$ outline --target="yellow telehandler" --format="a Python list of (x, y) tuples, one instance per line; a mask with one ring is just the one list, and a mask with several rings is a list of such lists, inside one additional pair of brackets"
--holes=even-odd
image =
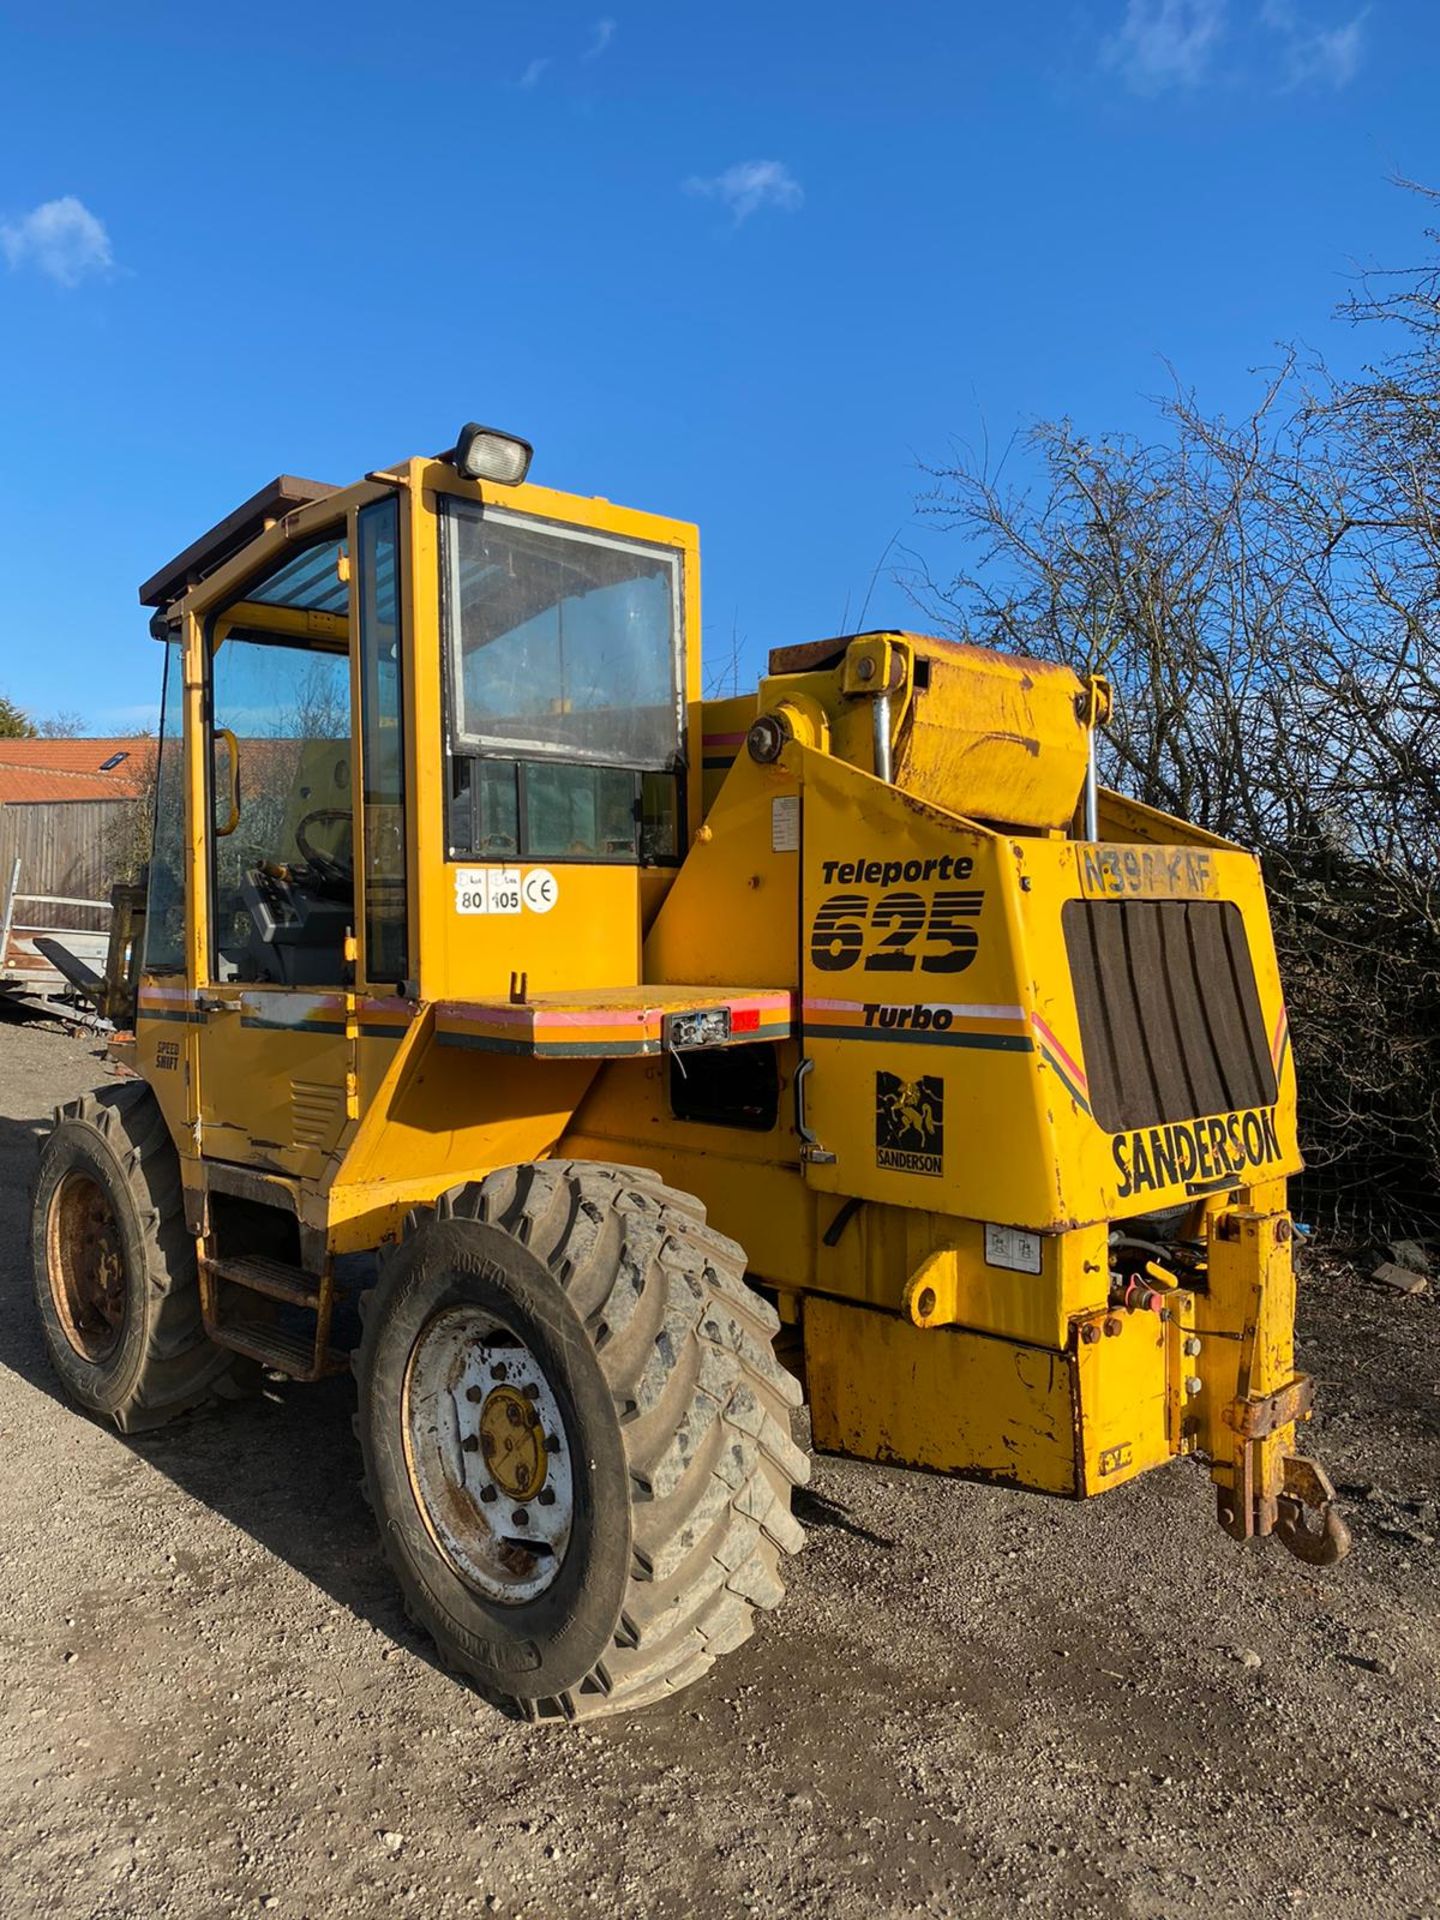
[(1295, 1448), (1312, 1383), (1295, 1371), (1288, 1175), (1300, 1168), (1287, 1022), (1257, 861), (1236, 847), (1096, 786), (1094, 745), (1108, 690), (1063, 668), (901, 632), (870, 632), (779, 649), (755, 692), (701, 700), (698, 541), (692, 526), (530, 484), (528, 444), (472, 423), (449, 453), (377, 470), (343, 490), (282, 476), (143, 585), (166, 661), (149, 893), (119, 921), (105, 992), (127, 1076), (62, 1110), (43, 1150), (33, 1218), (37, 1302), (55, 1367), (78, 1403), (134, 1432), (238, 1387), (247, 1368), (309, 1380), (353, 1366), (367, 1488), (405, 1601), (448, 1661), (497, 1702), (536, 1718), (575, 1718), (665, 1699), (746, 1638), (802, 1538), (790, 1497), (809, 1471), (790, 1417), (808, 1399), (815, 1448), (1084, 1499), (1187, 1453), (1208, 1462), (1223, 1526), (1239, 1540), (1270, 1533), (1317, 1565), (1349, 1544), (1324, 1472)]

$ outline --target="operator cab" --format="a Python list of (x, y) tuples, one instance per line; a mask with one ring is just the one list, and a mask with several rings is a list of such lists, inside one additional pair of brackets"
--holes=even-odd
[[(424, 926), (426, 997), (485, 999), (515, 973), (534, 989), (638, 986), (644, 933), (681, 858), (701, 789), (689, 732), (696, 619), (692, 531), (676, 523), (523, 485), (529, 450), (511, 437), (467, 427), (454, 451), (340, 491), (282, 477), (141, 587), (156, 636), (169, 642), (144, 967), (151, 979), (183, 973), (216, 1014), (238, 1009), (250, 1027), (302, 1026), (311, 1013), (270, 990), (370, 991), (418, 1000)], [(185, 820), (205, 827), (203, 854), (187, 864)], [(520, 877), (535, 867), (540, 876), (525, 896)]]

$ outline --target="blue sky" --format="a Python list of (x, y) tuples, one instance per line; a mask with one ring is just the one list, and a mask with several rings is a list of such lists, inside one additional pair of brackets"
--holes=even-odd
[[(0, 8), (0, 689), (38, 716), (71, 708), (99, 732), (152, 719), (160, 664), (135, 597), (137, 582), (278, 470), (344, 482), (389, 459), (446, 445), (470, 416), (522, 432), (536, 443), (535, 479), (696, 520), (702, 529), (707, 650), (758, 666), (766, 649), (853, 625), (891, 536), (914, 542), (921, 463), (1062, 411), (1097, 429), (1141, 426), (1168, 359), (1213, 407), (1239, 408), (1278, 339), (1300, 337), (1344, 358), (1357, 344), (1328, 317), (1355, 266), (1421, 254), (1420, 209), (1389, 177), (1440, 182), (1435, 96), (1440, 12), (1427, 0), (1134, 0), (1009, 4), (606, 0), (436, 6), (49, 4)], [(916, 622), (881, 566), (867, 623)]]

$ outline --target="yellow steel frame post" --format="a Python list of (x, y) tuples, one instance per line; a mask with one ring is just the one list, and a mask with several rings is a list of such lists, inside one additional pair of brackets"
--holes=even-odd
[(1292, 1338), (1295, 1292), (1291, 1252), (1292, 1227), (1288, 1214), (1229, 1211), (1214, 1216), (1208, 1266), (1209, 1293), (1198, 1303), (1197, 1336), (1212, 1352), (1220, 1340), (1233, 1344), (1234, 1367), (1217, 1361), (1203, 1370), (1207, 1448), (1212, 1457), (1221, 1523), (1238, 1538), (1267, 1534), (1274, 1530), (1283, 1483), (1282, 1461), (1294, 1438), (1294, 1420), (1278, 1421), (1290, 1403), (1280, 1396), (1295, 1383)]
[[(1334, 1561), (1348, 1549), (1349, 1535), (1333, 1506), (1334, 1490), (1316, 1463), (1294, 1452), (1296, 1422), (1309, 1419), (1314, 1383), (1294, 1368), (1295, 1283), (1292, 1259), (1293, 1227), (1289, 1213), (1236, 1210), (1212, 1214), (1207, 1292), (1197, 1298), (1196, 1333), (1205, 1357), (1197, 1408), (1217, 1490), (1218, 1517), (1225, 1530), (1240, 1540), (1276, 1532), (1303, 1558), (1322, 1565)], [(1306, 1509), (1322, 1514), (1322, 1530), (1314, 1535), (1305, 1528)], [(1234, 1354), (1233, 1367), (1216, 1351), (1222, 1341)]]

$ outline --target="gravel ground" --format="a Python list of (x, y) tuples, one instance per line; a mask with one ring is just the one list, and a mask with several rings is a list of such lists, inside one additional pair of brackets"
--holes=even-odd
[(30, 1300), (27, 1208), (38, 1134), (54, 1105), (101, 1078), (92, 1043), (0, 1017), (0, 1655), (0, 1915), (13, 1916), (406, 1915), (829, 1916), (990, 1915), (1433, 1915), (1440, 1907), (1435, 1765), (1440, 1749), (1440, 1361), (1435, 1298), (1382, 1294), (1337, 1262), (1310, 1257), (1302, 1288), (1301, 1357), (1322, 1383), (1312, 1443), (1346, 1493), (1357, 1546), (1342, 1568), (1316, 1574), (1272, 1546), (1238, 1549), (1213, 1526), (1208, 1483), (1185, 1462), (1086, 1506), (822, 1459), (802, 1506), (810, 1537), (785, 1602), (745, 1647), (673, 1704), (578, 1732), (510, 1723), (438, 1670), (402, 1615), (358, 1491), (348, 1381), (272, 1387), (263, 1398), (130, 1442), (58, 1402)]

